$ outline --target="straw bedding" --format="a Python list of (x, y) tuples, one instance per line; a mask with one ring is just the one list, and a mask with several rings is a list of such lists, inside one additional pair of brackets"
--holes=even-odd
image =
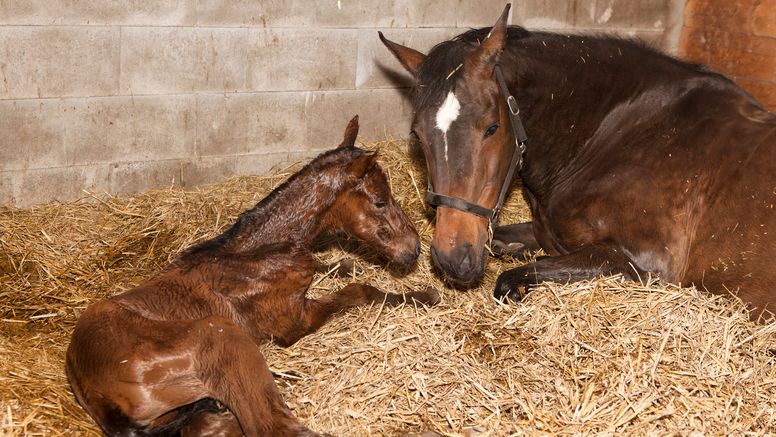
[[(391, 274), (366, 250), (351, 244), (333, 245), (319, 256), (326, 262), (355, 258), (355, 279), (396, 293), (433, 285), (442, 292), (442, 303), (431, 309), (409, 305), (393, 308), (379, 306), (349, 311), (287, 350), (270, 345), (262, 347), (288, 405), (312, 429), (337, 435), (396, 435), (432, 431), (444, 435), (484, 436), (566, 434), (776, 434), (776, 323), (759, 326), (748, 321), (740, 302), (646, 279), (640, 285), (614, 277), (581, 283), (542, 286), (519, 304), (501, 305), (490, 297), (497, 273), (519, 264), (513, 259), (491, 260), (482, 286), (464, 293), (449, 288), (432, 273), (428, 252), (433, 229), (422, 200), (425, 177), (418, 160), (408, 158), (404, 143), (391, 141), (369, 145), (380, 149), (382, 166), (389, 173), (394, 192), (420, 231), (424, 250), (416, 269), (402, 278)], [(286, 171), (271, 176), (238, 178), (193, 192), (171, 189), (147, 192), (128, 199), (92, 195), (83, 200), (0, 213), (0, 435), (97, 435), (94, 423), (74, 401), (63, 372), (63, 358), (76, 318), (90, 302), (129, 289), (166, 265), (183, 248), (226, 229), (238, 213), (252, 206), (290, 174)], [(512, 196), (502, 216), (503, 223), (527, 219), (528, 209), (518, 196)], [(323, 294), (342, 286), (352, 279), (318, 274), (312, 294)]]

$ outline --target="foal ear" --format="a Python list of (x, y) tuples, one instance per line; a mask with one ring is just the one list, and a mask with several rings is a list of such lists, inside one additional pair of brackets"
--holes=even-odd
[(507, 4), (501, 15), (479, 47), (465, 60), (469, 71), (485, 71), (489, 75), (493, 67), (498, 61), (498, 59), (505, 46), (507, 33), (507, 23), (511, 4)]
[(349, 122), (345, 130), (344, 135), (343, 142), (337, 148), (342, 148), (351, 147), (355, 145), (355, 141), (359, 130), (359, 118), (356, 114)]
[(384, 45), (388, 48), (404, 67), (413, 77), (417, 77), (420, 66), (426, 58), (426, 55), (414, 49), (400, 45), (391, 41), (386, 38), (381, 31), (378, 31), (379, 36)]
[(377, 153), (365, 153), (354, 160), (351, 166), (351, 169), (354, 175), (359, 179), (363, 178), (370, 171), (377, 165)]

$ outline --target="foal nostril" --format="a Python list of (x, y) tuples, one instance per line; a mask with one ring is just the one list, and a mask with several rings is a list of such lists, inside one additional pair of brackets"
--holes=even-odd
[(416, 244), (414, 252), (415, 259), (416, 258), (420, 255), (421, 251), (421, 246), (420, 241), (417, 241)]

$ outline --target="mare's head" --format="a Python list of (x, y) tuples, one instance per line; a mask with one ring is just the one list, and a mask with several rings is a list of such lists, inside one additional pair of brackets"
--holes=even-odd
[(338, 149), (350, 153), (351, 160), (345, 163), (346, 180), (331, 209), (331, 226), (366, 243), (391, 261), (403, 266), (408, 266), (415, 262), (420, 252), (420, 242), (418, 234), (414, 226), (393, 197), (387, 177), (378, 164), (376, 153), (368, 153), (354, 146), (358, 130), (358, 116), (351, 120), (346, 129), (343, 142)]
[[(439, 44), (426, 55), (388, 40), (380, 33), (381, 40), (415, 79), (412, 101), (414, 112), (412, 128), (420, 143), (426, 159), (429, 180), (436, 193), (459, 198), (490, 209), (496, 205), (502, 185), (506, 177), (514, 148), (508, 115), (494, 75), (494, 68), (505, 45), (509, 4), (488, 35), (480, 31), (481, 42), (469, 34)], [(481, 279), (487, 255), (485, 247), (488, 242), (488, 220), (480, 216), (439, 205), (436, 214), (436, 228), (432, 246), (432, 258), (436, 266), (449, 278), (461, 284), (467, 285)]]

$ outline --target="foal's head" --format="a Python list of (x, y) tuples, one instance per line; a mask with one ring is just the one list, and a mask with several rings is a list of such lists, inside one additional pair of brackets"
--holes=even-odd
[[(414, 116), (412, 130), (419, 140), (425, 156), (429, 173), (428, 177), (436, 193), (452, 196), (490, 209), (496, 205), (502, 184), (506, 177), (514, 147), (507, 113), (494, 76), (494, 68), (505, 45), (509, 4), (490, 33), (478, 32), (476, 38), (469, 35), (439, 44), (426, 55), (388, 40), (380, 33), (381, 40), (415, 79), (413, 99)], [(432, 246), (432, 258), (437, 267), (456, 282), (469, 284), (481, 277), (486, 259), (485, 247), (488, 241), (488, 219), (445, 206), (438, 206), (436, 214), (436, 228)]]
[(330, 225), (336, 229), (365, 242), (391, 261), (404, 266), (411, 265), (417, 258), (420, 252), (420, 243), (418, 234), (414, 226), (394, 199), (386, 176), (378, 164), (376, 153), (368, 153), (354, 146), (358, 130), (358, 116), (351, 120), (346, 129), (343, 143), (338, 148), (349, 149), (353, 157), (346, 165), (347, 177), (344, 188), (338, 195), (330, 210)]

